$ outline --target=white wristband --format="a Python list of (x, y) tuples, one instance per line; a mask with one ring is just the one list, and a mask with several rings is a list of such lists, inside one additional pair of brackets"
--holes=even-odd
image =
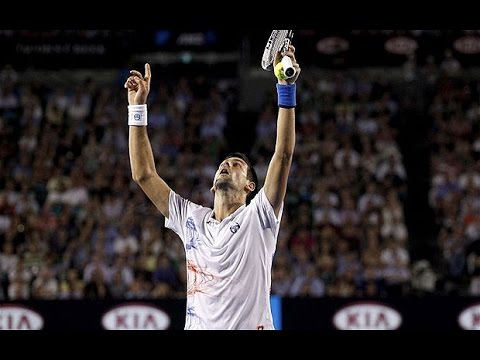
[(131, 126), (147, 126), (147, 106), (148, 105), (145, 104), (141, 105), (128, 105), (128, 125)]

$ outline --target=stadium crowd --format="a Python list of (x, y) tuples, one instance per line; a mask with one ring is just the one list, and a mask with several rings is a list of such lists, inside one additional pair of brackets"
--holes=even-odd
[[(407, 175), (398, 144), (395, 117), (399, 110), (399, 95), (388, 79), (378, 78), (367, 71), (354, 75), (339, 71), (323, 76), (303, 76), (299, 82), (297, 121), (297, 141), (273, 270), (272, 294), (294, 297), (372, 297), (408, 295), (416, 292), (453, 291), (478, 295), (480, 291), (480, 255), (473, 246), (480, 235), (479, 170), (480, 139), (478, 132), (480, 109), (477, 84), (465, 83), (431, 63), (430, 73), (432, 92), (429, 113), (432, 118), (432, 185), (430, 198), (438, 223), (438, 247), (442, 257), (438, 264), (410, 261), (408, 232), (404, 214)], [(36, 82), (23, 82), (22, 74), (6, 66), (0, 73), (0, 300), (35, 299), (131, 299), (185, 297), (186, 268), (183, 246), (174, 232), (164, 228), (164, 219), (131, 179), (128, 151), (127, 109), (124, 88), (100, 86), (91, 77), (72, 87)], [(231, 114), (235, 109), (238, 83), (225, 81), (210, 82), (201, 76), (154, 83), (149, 100), (149, 131), (159, 173), (175, 191), (197, 203), (212, 207), (211, 182), (221, 157), (228, 146), (224, 132)], [(255, 142), (251, 155), (262, 184), (274, 143), (276, 124), (276, 101), (273, 86), (257, 116)]]

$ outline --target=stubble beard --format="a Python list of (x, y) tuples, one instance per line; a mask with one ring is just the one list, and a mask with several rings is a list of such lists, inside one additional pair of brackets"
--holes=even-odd
[(232, 181), (229, 179), (218, 179), (216, 183), (216, 191), (224, 192), (225, 193), (229, 191), (234, 189)]

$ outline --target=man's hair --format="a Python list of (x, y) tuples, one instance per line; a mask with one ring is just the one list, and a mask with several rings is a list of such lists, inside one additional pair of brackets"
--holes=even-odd
[(255, 183), (255, 189), (247, 195), (246, 202), (247, 206), (248, 205), (258, 192), (258, 178), (255, 170), (247, 156), (243, 153), (239, 152), (232, 152), (227, 155), (224, 159), (225, 160), (229, 158), (236, 157), (242, 159), (248, 166), (247, 175), (247, 179)]

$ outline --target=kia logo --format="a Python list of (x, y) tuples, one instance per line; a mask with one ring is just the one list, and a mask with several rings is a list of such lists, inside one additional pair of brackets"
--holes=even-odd
[(461, 328), (468, 330), (480, 330), (480, 303), (479, 303), (466, 308), (462, 311), (458, 317), (458, 322)]
[(29, 308), (22, 305), (0, 305), (0, 330), (39, 330), (43, 328), (44, 321), (41, 315), (34, 311)]
[(333, 319), (334, 326), (338, 329), (343, 330), (394, 330), (399, 328), (402, 322), (402, 318), (399, 312), (388, 306), (374, 302), (364, 302), (362, 303), (357, 303), (345, 306), (335, 313)]
[(465, 36), (455, 40), (454, 45), (455, 50), (462, 53), (467, 54), (476, 54), (480, 53), (480, 38), (476, 36)]
[(386, 41), (385, 45), (385, 49), (391, 53), (401, 55), (408, 55), (414, 53), (418, 47), (418, 43), (414, 39), (402, 36), (398, 36), (390, 39)]
[(348, 50), (350, 46), (348, 41), (342, 38), (333, 36), (334, 37), (327, 37), (322, 39), (318, 41), (316, 47), (318, 52), (328, 55), (333, 55)]
[(138, 303), (131, 304), (119, 305), (106, 312), (102, 317), (102, 326), (108, 330), (164, 330), (168, 328), (170, 324), (170, 318), (165, 312), (154, 306), (148, 304)]

